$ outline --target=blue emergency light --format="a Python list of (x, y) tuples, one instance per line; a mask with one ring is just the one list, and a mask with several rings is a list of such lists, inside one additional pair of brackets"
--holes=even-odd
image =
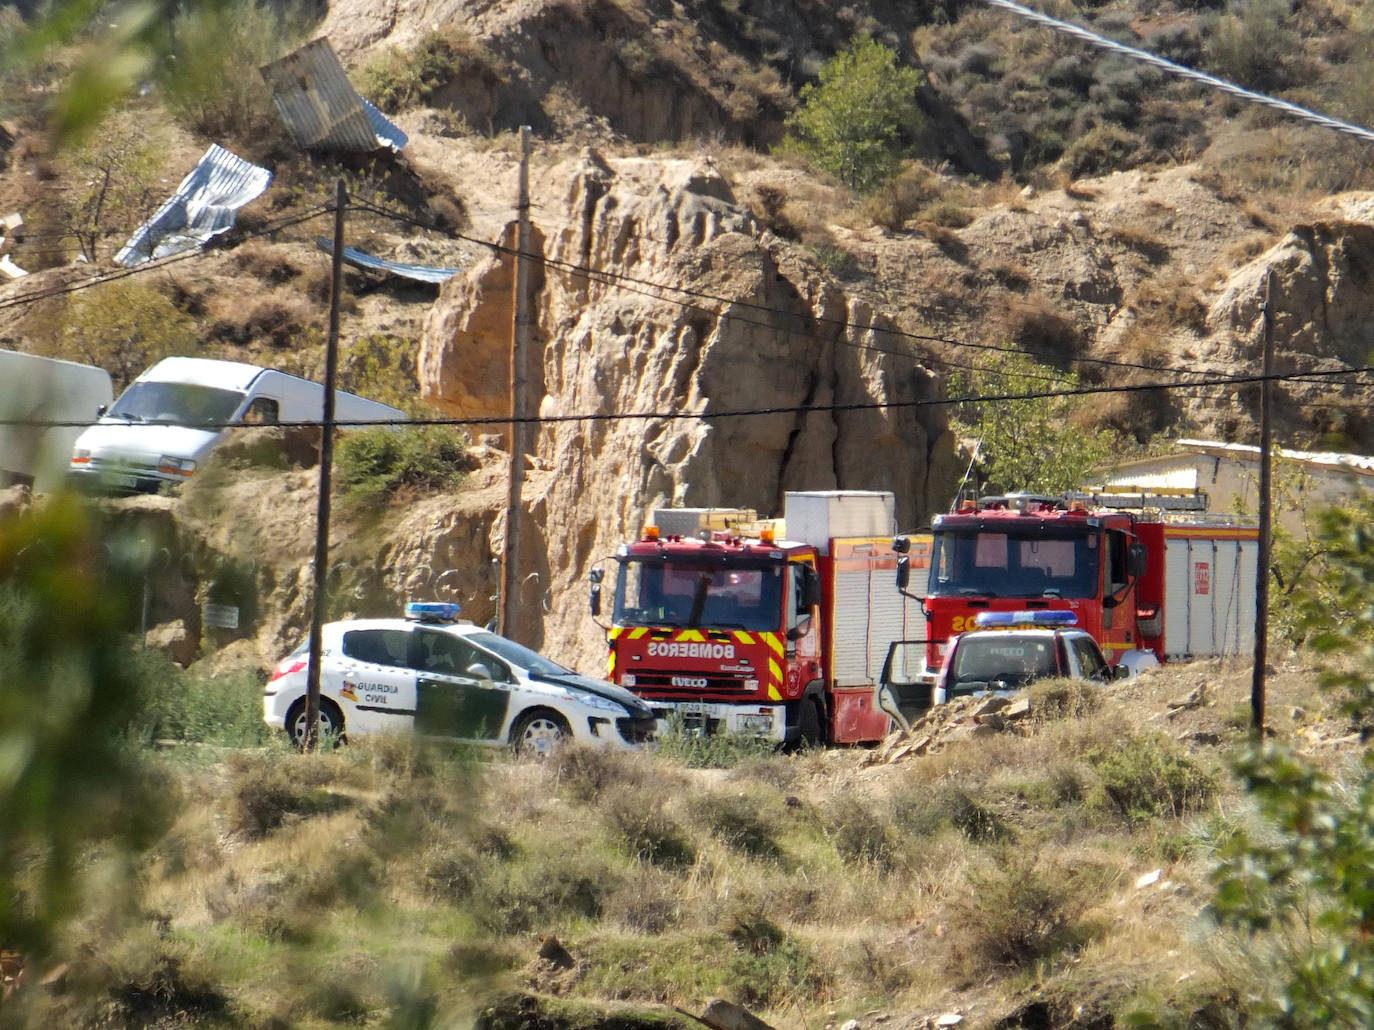
[(405, 607), (404, 613), (407, 620), (423, 622), (452, 622), (457, 620), (460, 612), (460, 605), (455, 602), (408, 602)]
[(975, 625), (980, 628), (1006, 628), (1020, 626), (1027, 626), (1041, 628), (1059, 628), (1077, 625), (1077, 614), (1068, 610), (1021, 610), (1019, 611), (1001, 612), (987, 611), (979, 613), (975, 618)]

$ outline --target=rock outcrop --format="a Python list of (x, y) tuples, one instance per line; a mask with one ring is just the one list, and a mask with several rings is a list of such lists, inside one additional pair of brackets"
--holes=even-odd
[[(938, 397), (938, 382), (893, 335), (887, 317), (845, 294), (786, 244), (759, 228), (708, 161), (606, 160), (588, 151), (580, 162), (554, 169), (543, 181), (563, 185), (563, 202), (536, 199), (545, 251), (534, 298), (538, 367), (528, 368), (529, 408), (544, 418), (532, 448), (552, 473), (542, 494), (525, 493), (541, 537), (526, 554), (547, 556), (545, 603), (550, 610), (543, 631), (585, 659), (600, 651), (600, 639), (589, 639), (582, 577), (661, 504), (743, 506), (778, 514), (787, 489), (892, 489), (903, 527), (925, 518), (949, 492), (952, 456)], [(444, 288), (427, 322), (420, 363), (425, 399), (457, 417), (496, 419), (509, 413), (509, 361), (513, 259), (502, 252)], [(524, 640), (539, 640), (538, 610), (519, 629)]]

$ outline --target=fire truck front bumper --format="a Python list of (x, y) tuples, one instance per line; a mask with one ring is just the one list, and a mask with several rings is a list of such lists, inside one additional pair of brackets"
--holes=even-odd
[(741, 705), (724, 703), (652, 701), (651, 706), (658, 721), (658, 734), (662, 736), (674, 733), (701, 736), (732, 734), (758, 737), (783, 742), (788, 739), (787, 710), (785, 704), (759, 705)]

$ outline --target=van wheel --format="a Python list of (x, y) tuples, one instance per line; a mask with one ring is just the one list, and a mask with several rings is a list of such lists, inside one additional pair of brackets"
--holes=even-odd
[(799, 715), (799, 745), (804, 748), (821, 748), (826, 744), (822, 716), (821, 701), (813, 696), (802, 700)]
[(571, 739), (571, 731), (566, 721), (561, 715), (546, 709), (537, 709), (523, 714), (512, 727), (510, 741), (512, 749), (518, 757), (546, 758), (561, 744)]
[[(345, 741), (343, 716), (337, 705), (327, 698), (321, 698), (319, 707), (318, 736), (319, 741), (331, 747), (336, 747)], [(304, 750), (308, 731), (307, 700), (303, 698), (293, 704), (288, 712), (285, 722), (286, 732), (298, 749)]]

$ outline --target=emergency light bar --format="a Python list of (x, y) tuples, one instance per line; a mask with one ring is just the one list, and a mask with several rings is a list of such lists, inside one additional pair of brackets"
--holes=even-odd
[(404, 613), (407, 620), (423, 622), (452, 622), (457, 620), (460, 612), (460, 604), (453, 602), (410, 602), (405, 605)]
[(979, 613), (975, 618), (975, 625), (980, 628), (1006, 628), (1016, 626), (1030, 626), (1047, 628), (1073, 626), (1078, 622), (1076, 613), (1066, 610), (1020, 610), (1022, 611), (1001, 612), (987, 611)]

